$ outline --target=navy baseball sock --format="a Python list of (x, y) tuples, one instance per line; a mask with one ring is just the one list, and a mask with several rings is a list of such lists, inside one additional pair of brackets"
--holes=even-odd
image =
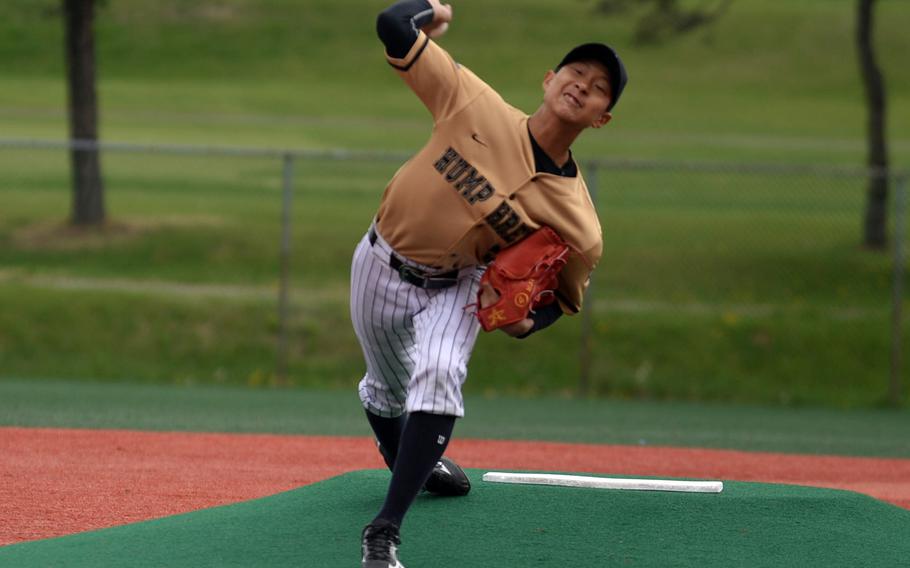
[(376, 518), (390, 521), (400, 526), (408, 509), (428, 479), (434, 467), (445, 451), (454, 428), (456, 417), (437, 415), (420, 412), (409, 414), (399, 445), (399, 449), (385, 503)]
[(376, 437), (380, 444), (380, 452), (389, 469), (393, 469), (398, 451), (399, 443), (403, 429), (407, 420), (407, 414), (392, 418), (382, 417), (374, 414), (366, 409), (366, 414), (371, 427)]

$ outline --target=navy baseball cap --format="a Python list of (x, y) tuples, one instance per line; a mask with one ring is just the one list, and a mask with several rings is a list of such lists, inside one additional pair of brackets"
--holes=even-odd
[(592, 60), (597, 61), (604, 65), (608, 72), (611, 89), (611, 101), (607, 109), (609, 112), (618, 101), (628, 79), (626, 69), (619, 56), (613, 48), (601, 43), (587, 43), (578, 46), (569, 51), (556, 68), (556, 72), (567, 63), (584, 60)]

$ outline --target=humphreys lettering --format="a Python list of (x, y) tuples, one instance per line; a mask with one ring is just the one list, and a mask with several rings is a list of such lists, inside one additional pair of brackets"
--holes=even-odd
[(454, 185), (457, 190), (464, 195), (469, 194), (479, 185), (486, 181), (484, 176), (478, 174), (475, 168), (472, 167), (468, 174), (455, 184)]
[(485, 182), (481, 188), (472, 194), (467, 193), (466, 191), (462, 191), (462, 195), (466, 197), (468, 201), (472, 205), (478, 201), (484, 201), (493, 195), (495, 191), (493, 187), (489, 182)]
[(443, 155), (434, 165), (435, 169), (441, 173), (445, 170), (452, 161), (459, 156), (457, 152), (450, 147)]
[(532, 229), (521, 221), (520, 217), (511, 207), (507, 202), (503, 202), (491, 213), (485, 217), (485, 221), (497, 234), (501, 238), (505, 241), (510, 244), (519, 240), (530, 233)]
[(455, 150), (450, 146), (434, 164), (434, 168), (451, 184), (468, 203), (472, 205), (478, 202), (488, 200), (495, 192), (495, 188), (476, 169)]
[[(494, 195), (495, 189), (484, 176), (455, 150), (450, 147), (434, 162), (434, 167), (444, 178), (469, 204), (473, 205), (479, 201), (485, 201)], [(492, 212), (485, 217), (485, 221), (501, 239), (510, 244), (519, 240), (532, 232), (531, 228), (522, 222), (520, 217), (507, 202), (503, 202)]]
[(469, 168), (473, 170), (470, 164), (461, 157), (455, 164), (455, 165), (449, 168), (445, 175), (446, 181), (453, 183), (465, 173)]

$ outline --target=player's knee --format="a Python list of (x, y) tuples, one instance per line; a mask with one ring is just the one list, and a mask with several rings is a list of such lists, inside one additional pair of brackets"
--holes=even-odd
[(368, 375), (360, 382), (358, 389), (358, 393), (363, 406), (368, 410), (382, 416), (396, 416), (400, 415), (406, 411), (407, 399), (407, 392), (397, 389), (391, 389), (388, 385), (377, 382)]

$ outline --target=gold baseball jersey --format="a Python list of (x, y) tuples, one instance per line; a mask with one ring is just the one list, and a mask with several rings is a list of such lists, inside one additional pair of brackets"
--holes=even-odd
[(557, 295), (564, 313), (579, 312), (589, 275), (602, 254), (602, 235), (598, 217), (580, 171), (575, 178), (537, 172), (527, 123), (529, 116), (505, 102), (499, 94), (469, 70), (455, 62), (446, 51), (420, 31), (417, 41), (402, 60), (386, 55), (389, 62), (430, 111), (435, 124), (430, 141), (397, 171), (384, 192), (376, 219), (378, 231), (397, 253), (419, 263), (448, 270), (490, 262), (498, 251), (518, 241), (543, 225), (551, 226), (576, 251), (560, 274)]

